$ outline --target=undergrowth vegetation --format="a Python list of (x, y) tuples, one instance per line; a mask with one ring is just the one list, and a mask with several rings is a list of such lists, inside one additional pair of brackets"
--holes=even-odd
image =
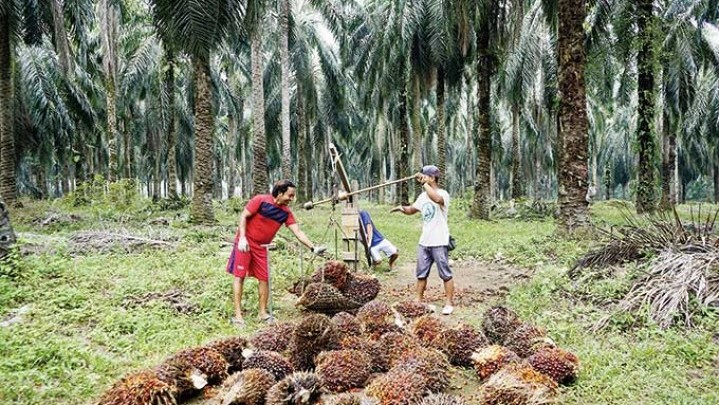
[[(85, 201), (75, 197), (49, 202), (26, 202), (24, 208), (10, 212), (19, 243), (0, 266), (0, 386), (0, 404), (90, 404), (114, 381), (131, 371), (157, 364), (162, 358), (181, 349), (237, 333), (231, 324), (230, 277), (224, 273), (242, 201), (216, 203), (216, 226), (193, 226), (183, 206), (135, 198), (124, 199), (124, 190), (112, 198)], [(719, 404), (719, 315), (712, 307), (696, 314), (693, 328), (674, 326), (662, 328), (650, 319), (647, 308), (616, 312), (617, 305), (645, 269), (638, 263), (607, 269), (605, 275), (584, 283), (567, 277), (567, 272), (579, 258), (598, 245), (599, 239), (572, 240), (556, 237), (552, 216), (512, 217), (489, 222), (468, 220), (459, 199), (450, 212), (450, 229), (459, 244), (451, 259), (492, 261), (535, 270), (532, 279), (513, 288), (505, 302), (527, 320), (547, 328), (558, 345), (572, 349), (581, 359), (580, 376), (574, 385), (562, 390), (562, 404)], [(301, 275), (308, 275), (320, 262), (301, 249), (289, 231), (283, 228), (276, 239), (279, 249), (271, 253), (274, 310), (280, 319), (298, 315), (285, 293)], [(389, 207), (364, 203), (381, 232), (401, 249), (401, 262), (412, 263), (421, 228), (421, 220), (388, 213)], [(294, 207), (300, 226), (312, 240), (334, 249), (334, 230), (330, 218), (341, 220), (341, 210), (323, 206), (307, 212)], [(617, 207), (606, 203), (592, 205), (594, 222), (607, 229), (624, 221)], [(244, 303), (250, 326), (240, 333), (249, 335), (261, 325), (255, 320), (257, 304), (256, 284), (250, 279)], [(106, 239), (110, 249), (77, 249), (78, 234), (90, 231), (114, 237)], [(687, 218), (698, 208), (682, 206), (678, 214)], [(597, 331), (594, 326), (609, 315), (604, 328)], [(393, 277), (382, 266), (379, 278)], [(477, 322), (485, 307), (477, 306)]]

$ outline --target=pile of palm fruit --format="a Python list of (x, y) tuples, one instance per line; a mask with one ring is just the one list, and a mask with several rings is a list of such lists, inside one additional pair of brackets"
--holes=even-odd
[[(501, 306), (492, 307), (479, 318), (480, 329), (466, 324), (448, 325), (428, 311), (426, 305), (410, 301), (388, 304), (378, 300), (371, 300), (358, 308), (354, 314), (339, 312), (331, 316), (319, 313), (307, 314), (297, 322), (279, 322), (259, 330), (251, 338), (232, 337), (178, 352), (156, 367), (129, 375), (118, 381), (102, 395), (97, 405), (173, 405), (201, 395), (212, 405), (344, 404), (411, 405), (464, 405), (463, 397), (448, 395), (452, 367), (473, 369), (482, 383), (478, 398), (479, 404), (539, 405), (552, 402), (556, 397), (559, 384), (571, 383), (577, 376), (578, 360), (575, 355), (554, 345), (545, 330), (521, 321), (513, 311)], [(338, 292), (350, 282), (342, 272), (329, 269), (319, 282), (337, 286)]]
[(297, 305), (314, 312), (332, 314), (344, 311), (353, 311), (375, 298), (380, 290), (380, 283), (374, 276), (350, 272), (348, 267), (343, 261), (327, 261), (313, 273), (309, 280), (300, 280), (292, 291), (298, 295)]

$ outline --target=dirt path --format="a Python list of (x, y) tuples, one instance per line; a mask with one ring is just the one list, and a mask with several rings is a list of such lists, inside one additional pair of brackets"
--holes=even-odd
[[(455, 313), (446, 319), (447, 323), (465, 321), (479, 316), (485, 307), (501, 299), (513, 287), (527, 279), (532, 275), (530, 270), (509, 266), (505, 264), (481, 261), (474, 259), (452, 261), (451, 266), (455, 282)], [(415, 260), (402, 265), (391, 273), (385, 273), (380, 276), (383, 286), (379, 298), (389, 303), (415, 298)], [(436, 273), (436, 269), (432, 267), (425, 296), (427, 302), (436, 305), (440, 310), (444, 303), (444, 295), (443, 282)]]

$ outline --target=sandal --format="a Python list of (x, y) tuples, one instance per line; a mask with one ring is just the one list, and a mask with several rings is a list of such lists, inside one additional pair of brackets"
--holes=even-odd
[(243, 328), (245, 326), (245, 322), (244, 319), (241, 319), (235, 318), (234, 317), (230, 320), (233, 325), (239, 328)]

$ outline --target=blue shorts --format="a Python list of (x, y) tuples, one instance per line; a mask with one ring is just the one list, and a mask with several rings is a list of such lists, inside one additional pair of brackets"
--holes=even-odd
[(451, 280), (453, 276), (448, 261), (448, 251), (447, 246), (442, 246), (426, 247), (419, 244), (417, 252), (417, 259), (416, 278), (422, 280), (428, 278), (432, 264), (436, 262), (439, 276), (443, 281), (447, 281)]

